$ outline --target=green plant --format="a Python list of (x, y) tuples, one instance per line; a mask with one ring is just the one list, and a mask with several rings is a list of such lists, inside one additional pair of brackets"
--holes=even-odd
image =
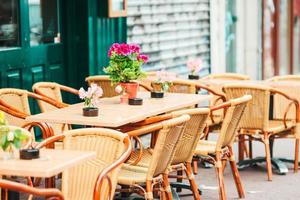
[(19, 129), (11, 130), (8, 126), (3, 113), (1, 111), (0, 114), (0, 144), (1, 148), (5, 151), (10, 150), (8, 151), (12, 151), (13, 145), (16, 149), (20, 149), (23, 141), (27, 140), (28, 136), (25, 134)]
[(109, 75), (112, 82), (115, 83), (126, 82), (130, 82), (130, 81), (145, 77), (145, 73), (142, 72), (141, 66), (148, 61), (148, 56), (141, 54), (140, 53), (140, 47), (137, 45), (123, 44), (119, 44), (117, 43), (112, 45), (109, 51), (108, 55), (110, 59), (109, 64), (110, 65), (103, 70)]

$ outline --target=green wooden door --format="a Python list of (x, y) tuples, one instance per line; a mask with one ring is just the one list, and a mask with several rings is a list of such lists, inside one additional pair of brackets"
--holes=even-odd
[(59, 43), (60, 36), (63, 32), (62, 28), (60, 13), (60, 0), (53, 0), (49, 1), (39, 0), (1, 0), (3, 1), (0, 5), (0, 73), (1, 78), (0, 87), (2, 88), (6, 87), (21, 88), (30, 90), (34, 82), (49, 80), (64, 83), (64, 74), (63, 41)]

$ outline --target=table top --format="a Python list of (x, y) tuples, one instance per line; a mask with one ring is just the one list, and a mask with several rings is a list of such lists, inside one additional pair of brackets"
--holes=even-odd
[(88, 125), (92, 126), (109, 127), (114, 128), (122, 126), (131, 123), (141, 121), (148, 117), (155, 116), (159, 114), (195, 105), (201, 102), (210, 100), (211, 96), (209, 95), (188, 94), (172, 93), (166, 93), (164, 98), (158, 99), (150, 98), (150, 92), (140, 92), (137, 97), (143, 98), (143, 105), (139, 106), (133, 106), (125, 104), (120, 104), (120, 96), (113, 97), (109, 98), (104, 98), (100, 100), (99, 107), (99, 116), (95, 117), (84, 117), (82, 114), (83, 103), (71, 105), (65, 108), (59, 109), (52, 111), (30, 116), (26, 118), (26, 121), (33, 122), (63, 123), (68, 124)]
[[(82, 151), (47, 149), (40, 149), (40, 159), (26, 160), (15, 159), (5, 160), (0, 160), (0, 175), (22, 176), (39, 177), (44, 177), (48, 178), (56, 175), (62, 172), (67, 169), (84, 162), (88, 160), (96, 157), (96, 153), (91, 151)], [(4, 152), (1, 153), (4, 154)]]

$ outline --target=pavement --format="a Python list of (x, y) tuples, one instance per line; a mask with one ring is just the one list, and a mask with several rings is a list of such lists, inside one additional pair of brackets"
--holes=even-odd
[[(288, 164), (289, 172), (285, 175), (280, 175), (273, 171), (273, 181), (267, 181), (267, 174), (264, 162), (261, 165), (240, 170), (240, 175), (244, 188), (246, 197), (245, 200), (275, 200), (279, 199), (284, 200), (295, 200), (300, 199), (300, 169), (298, 173), (294, 173), (292, 164)], [(218, 200), (218, 185), (214, 168), (206, 169), (200, 166), (198, 175), (196, 177), (197, 184), (202, 188), (202, 200)], [(294, 140), (288, 139), (281, 139), (276, 141), (275, 140), (274, 151), (274, 156), (277, 157), (293, 158), (294, 154)], [(239, 199), (231, 171), (228, 164), (224, 174), (226, 194), (228, 200)], [(264, 147), (262, 143), (254, 142), (253, 146), (254, 152), (254, 156), (264, 156)], [(180, 198), (184, 200), (193, 199), (192, 196), (181, 195)], [(183, 194), (190, 194), (190, 191), (183, 191)], [(236, 146), (235, 148), (235, 153), (237, 153)]]

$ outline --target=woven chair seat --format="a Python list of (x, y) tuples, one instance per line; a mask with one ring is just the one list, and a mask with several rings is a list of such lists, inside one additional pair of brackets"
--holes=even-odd
[[(149, 149), (151, 148), (147, 149), (144, 149), (142, 155), (141, 154), (141, 159), (139, 161), (136, 165), (136, 166), (147, 167), (148, 167), (152, 158), (153, 149)], [(129, 163), (133, 163), (136, 159), (137, 161), (139, 154), (140, 156), (140, 150), (138, 149), (134, 151), (131, 154), (130, 159), (126, 162)]]
[(286, 127), (284, 126), (283, 121), (279, 120), (270, 120), (269, 123), (269, 129), (266, 131), (274, 133), (279, 133), (286, 130), (290, 129), (296, 125), (296, 122), (291, 120), (287, 121), (286, 125), (288, 126)]
[(207, 156), (207, 155), (215, 153), (216, 151), (217, 142), (216, 141), (200, 140), (197, 145), (197, 147), (195, 151), (195, 155), (200, 156)]
[(123, 164), (123, 165), (118, 176), (118, 182), (119, 184), (132, 186), (132, 185), (144, 183), (146, 182), (147, 172), (147, 168), (127, 164)]

